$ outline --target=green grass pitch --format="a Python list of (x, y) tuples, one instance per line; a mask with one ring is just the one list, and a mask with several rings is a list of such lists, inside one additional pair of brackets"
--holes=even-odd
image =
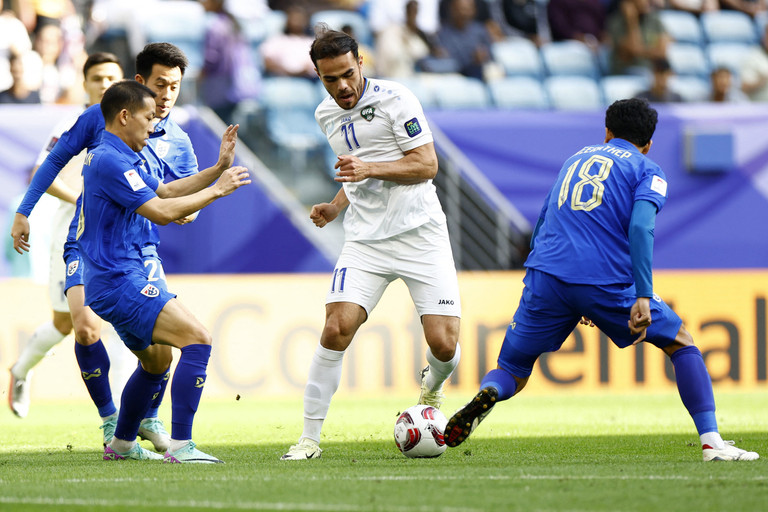
[[(93, 406), (86, 403), (33, 403), (29, 418), (18, 420), (6, 409), (0, 413), (0, 510), (93, 511), (155, 510), (160, 511), (205, 510), (467, 512), (480, 511), (768, 511), (768, 392), (716, 392), (721, 433), (742, 447), (760, 452), (763, 458), (755, 462), (703, 463), (697, 435), (675, 392), (649, 395), (596, 395), (520, 396), (499, 405), (466, 443), (436, 459), (407, 460), (397, 451), (391, 435), (397, 413), (409, 405), (413, 397), (335, 398), (325, 425), (322, 459), (303, 462), (281, 462), (279, 457), (301, 432), (301, 398), (282, 400), (247, 397), (225, 401), (203, 400), (195, 424), (195, 438), (200, 448), (226, 460), (224, 465), (167, 465), (156, 462), (102, 462), (99, 422)], [(451, 395), (442, 410), (448, 415), (471, 397)], [(167, 403), (160, 412), (170, 429)]]

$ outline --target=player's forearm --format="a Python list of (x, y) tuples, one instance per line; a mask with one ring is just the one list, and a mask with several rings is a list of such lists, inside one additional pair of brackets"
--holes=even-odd
[(188, 216), (198, 211), (207, 206), (223, 195), (214, 187), (209, 187), (195, 193), (181, 197), (161, 198), (156, 198), (145, 203), (135, 211), (157, 225), (166, 225), (177, 220)]
[(165, 183), (165, 193), (160, 197), (169, 198), (176, 198), (190, 195), (200, 191), (206, 188), (219, 178), (225, 169), (221, 168), (217, 164), (196, 174), (180, 179)]
[(58, 177), (56, 177), (50, 187), (48, 188), (47, 193), (61, 200), (72, 204), (76, 203), (79, 193), (70, 188), (63, 180)]
[(18, 213), (28, 217), (41, 197), (50, 187), (61, 170), (73, 155), (69, 155), (57, 144), (49, 154), (43, 163), (36, 171), (20, 205), (17, 210)]
[(343, 187), (341, 187), (334, 198), (330, 203), (338, 207), (340, 211), (347, 207), (349, 205), (349, 201)]
[(637, 201), (633, 208), (628, 234), (629, 238), (630, 255), (635, 283), (637, 297), (651, 297), (653, 293), (652, 270), (652, 257), (656, 210), (656, 206), (648, 201)]
[(396, 161), (371, 163), (370, 173), (370, 177), (405, 185), (417, 183), (434, 178), (437, 173), (438, 167), (438, 161), (435, 153), (433, 144), (430, 143), (419, 147), (406, 153), (404, 157)]

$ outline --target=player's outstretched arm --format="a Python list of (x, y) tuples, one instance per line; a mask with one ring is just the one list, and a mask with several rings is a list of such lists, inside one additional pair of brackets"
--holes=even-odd
[(181, 180), (174, 181), (168, 184), (161, 183), (157, 189), (158, 197), (154, 197), (137, 208), (136, 212), (156, 224), (164, 225), (191, 214), (207, 206), (216, 200), (231, 194), (238, 188), (251, 183), (248, 171), (245, 167), (235, 166), (224, 171), (218, 181), (212, 186), (191, 194), (180, 197), (170, 197), (163, 195), (164, 189)]
[(438, 162), (433, 143), (431, 142), (405, 152), (404, 158), (389, 162), (363, 162), (358, 157), (351, 155), (340, 155), (335, 166), (337, 170), (335, 181), (340, 182), (358, 182), (368, 178), (373, 178), (405, 185), (418, 183), (435, 177), (438, 169)]
[(348, 199), (342, 187), (333, 200), (329, 203), (321, 203), (313, 206), (310, 213), (310, 218), (316, 226), (321, 228), (334, 220), (338, 215), (349, 203)]

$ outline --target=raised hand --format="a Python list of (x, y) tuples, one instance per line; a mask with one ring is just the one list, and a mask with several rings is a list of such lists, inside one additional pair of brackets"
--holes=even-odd
[(239, 125), (229, 125), (223, 134), (220, 147), (219, 158), (217, 164), (221, 169), (225, 169), (229, 168), (233, 165), (235, 154), (235, 150)]

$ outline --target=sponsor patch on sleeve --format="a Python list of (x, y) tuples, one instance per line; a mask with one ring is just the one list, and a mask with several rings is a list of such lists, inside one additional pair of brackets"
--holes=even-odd
[(667, 190), (667, 182), (658, 175), (654, 176), (650, 187), (652, 191), (657, 193), (666, 198)]
[(414, 137), (422, 132), (422, 129), (419, 123), (417, 118), (413, 118), (405, 123), (404, 126), (409, 137)]
[(136, 170), (132, 169), (123, 173), (134, 192), (146, 187), (146, 185)]
[(46, 149), (47, 152), (51, 152), (58, 141), (59, 139), (59, 137), (52, 137)]

